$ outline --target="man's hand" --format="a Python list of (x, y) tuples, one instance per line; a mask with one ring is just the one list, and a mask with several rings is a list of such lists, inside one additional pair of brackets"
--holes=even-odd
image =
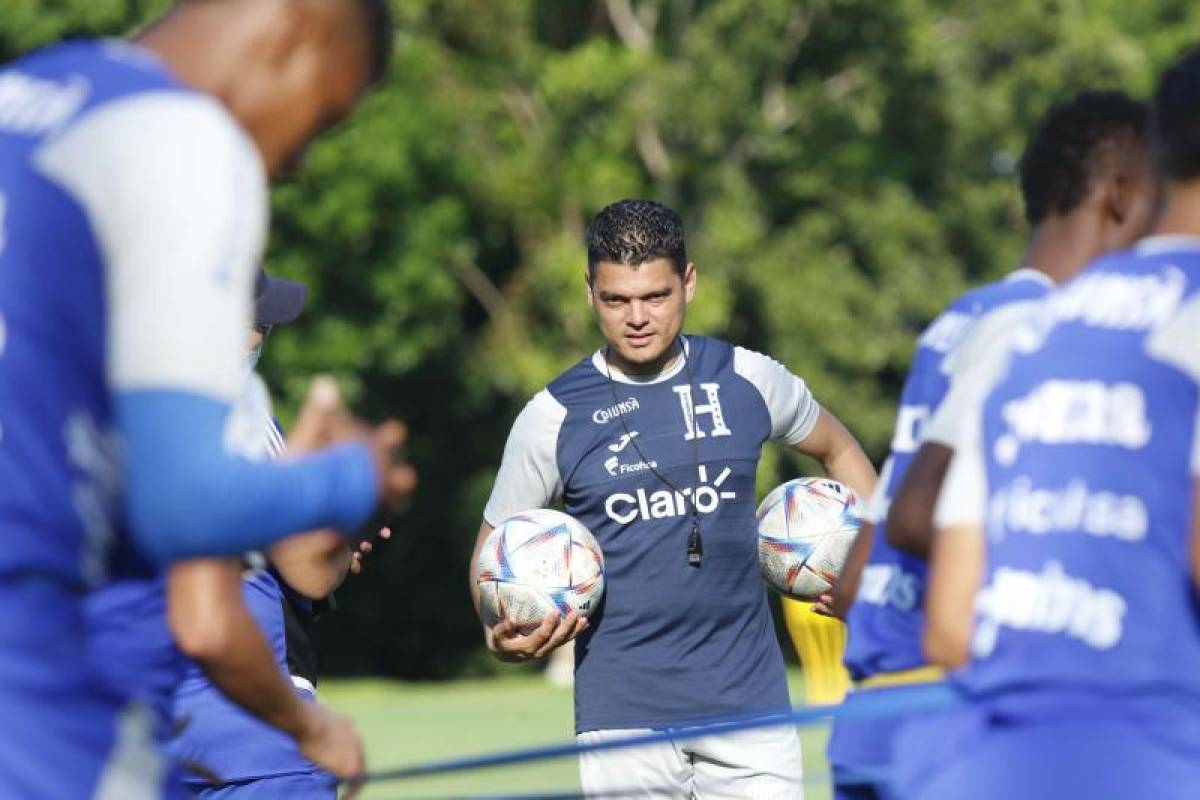
[(397, 420), (389, 420), (372, 429), (367, 436), (367, 444), (375, 460), (383, 504), (396, 511), (404, 509), (417, 484), (417, 473), (409, 464), (397, 457), (397, 453), (407, 438), (407, 428)]
[(835, 604), (835, 599), (833, 593), (822, 593), (810, 607), (813, 612), (825, 616), (844, 619), (844, 612), (839, 614)]
[(338, 778), (343, 780), (361, 776), (365, 773), (366, 765), (363, 743), (357, 730), (350, 720), (325, 708), (316, 702), (305, 704), (307, 710), (304, 728), (296, 740), (303, 755)]
[(347, 412), (337, 383), (329, 376), (317, 376), (311, 383), (304, 403), (288, 438), (289, 451), (298, 454), (310, 452), (342, 442), (359, 439), (364, 441), (374, 459), (383, 504), (394, 510), (401, 510), (417, 486), (417, 473), (408, 463), (397, 457), (397, 453), (407, 439), (407, 428), (399, 420), (388, 420), (372, 428)]
[[(364, 568), (363, 565), (363, 559), (374, 550), (373, 540), (365, 540), (360, 542), (357, 549), (352, 552), (349, 568), (351, 574), (356, 575), (360, 574)], [(382, 527), (376, 537), (385, 540), (390, 539), (392, 532), (389, 527)]]
[(589, 623), (586, 618), (578, 617), (573, 611), (563, 618), (556, 612), (549, 612), (538, 628), (530, 634), (522, 635), (517, 632), (516, 625), (507, 618), (496, 625), (485, 629), (485, 637), (488, 648), (500, 661), (519, 662), (542, 658), (561, 645), (574, 639), (588, 629)]

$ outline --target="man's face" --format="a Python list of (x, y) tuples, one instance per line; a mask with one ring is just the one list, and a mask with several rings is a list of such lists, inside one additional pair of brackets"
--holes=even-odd
[(308, 80), (299, 82), (294, 91), (289, 113), (281, 116), (288, 121), (280, 129), (279, 163), (271, 169), (272, 177), (282, 177), (296, 173), (310, 144), (322, 134), (349, 118), (367, 87), (367, 71), (362, 59), (346, 53), (342, 58), (325, 57), (326, 67), (308, 74)]
[(618, 365), (626, 372), (651, 372), (661, 368), (671, 355), (670, 349), (682, 329), (687, 307), (694, 294), (696, 277), (694, 264), (689, 263), (683, 276), (679, 275), (671, 259), (659, 258), (634, 267), (610, 262), (598, 262), (589, 287), (589, 300), (596, 313), (602, 332), (615, 355)]
[(350, 116), (368, 85), (370, 69), (367, 39), (348, 3), (287, 3), (285, 16), (262, 23), (256, 62), (246, 68), (231, 102), (234, 113), (252, 133), (271, 177), (280, 178), (294, 172), (312, 139)]

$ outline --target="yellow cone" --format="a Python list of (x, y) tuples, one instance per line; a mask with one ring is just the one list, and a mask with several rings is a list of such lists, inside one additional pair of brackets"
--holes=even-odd
[(843, 664), (843, 659), (846, 643), (846, 628), (842, 621), (815, 613), (810, 609), (811, 603), (786, 598), (781, 598), (788, 631), (798, 655), (803, 670), (806, 704), (830, 704), (840, 702), (850, 688), (850, 678)]

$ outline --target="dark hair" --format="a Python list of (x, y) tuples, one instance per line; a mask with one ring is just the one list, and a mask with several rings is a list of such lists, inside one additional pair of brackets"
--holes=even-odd
[(395, 37), (392, 17), (387, 0), (357, 0), (367, 37), (369, 50), (369, 83), (374, 84), (380, 81), (386, 74), (391, 60)]
[(588, 227), (586, 236), (589, 278), (594, 279), (596, 264), (602, 261), (632, 266), (636, 266), (660, 258), (671, 259), (677, 273), (681, 275), (686, 271), (687, 258), (683, 227), (680, 217), (671, 209), (654, 201), (633, 199), (624, 199), (609, 205), (599, 212)]
[(1156, 168), (1166, 179), (1185, 180), (1200, 176), (1200, 49), (1192, 49), (1167, 70), (1161, 78), (1154, 96), (1152, 115), (1153, 149)]
[(1080, 204), (1097, 178), (1109, 174), (1117, 167), (1119, 150), (1145, 143), (1148, 118), (1148, 106), (1118, 91), (1085, 91), (1047, 111), (1023, 154), (1020, 165), (1020, 181), (1027, 221), (1035, 227), (1051, 214), (1067, 214)]

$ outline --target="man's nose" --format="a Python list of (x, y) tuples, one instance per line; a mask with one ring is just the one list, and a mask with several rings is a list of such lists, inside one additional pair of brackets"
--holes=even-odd
[(630, 304), (626, 322), (633, 327), (640, 327), (646, 324), (648, 321), (645, 304), (640, 301), (634, 300)]

